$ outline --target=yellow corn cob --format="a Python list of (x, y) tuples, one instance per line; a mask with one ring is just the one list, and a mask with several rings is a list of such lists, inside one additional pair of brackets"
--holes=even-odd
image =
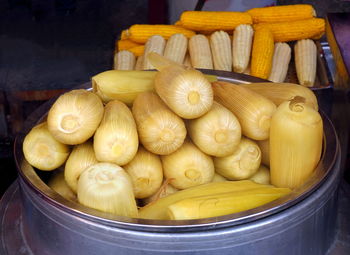
[(117, 52), (114, 57), (114, 69), (117, 70), (133, 70), (135, 65), (135, 55), (131, 52), (127, 50), (124, 50)]
[(128, 35), (127, 30), (122, 30), (120, 37), (121, 41), (122, 40), (128, 39)]
[(142, 70), (143, 68), (143, 60), (144, 56), (142, 55), (137, 57), (135, 66), (135, 70)]
[(117, 42), (117, 46), (116, 44), (118, 51), (127, 50), (134, 47), (139, 46), (142, 44), (136, 43), (128, 39), (123, 39), (125, 40), (118, 40)]
[(252, 20), (251, 16), (247, 13), (241, 12), (226, 12), (204, 11), (184, 11), (180, 17), (181, 25), (185, 28), (197, 31), (202, 31), (229, 30), (233, 30), (237, 26), (241, 24), (252, 24)]
[(232, 59), (231, 42), (230, 37), (227, 32), (221, 31), (215, 31), (210, 37), (210, 43), (213, 59), (214, 65), (214, 69), (217, 70), (232, 71)]
[(290, 46), (286, 43), (282, 43), (278, 42), (280, 43), (275, 43), (274, 50), (273, 60), (272, 63), (272, 67), (268, 80), (275, 82), (284, 82), (284, 81), (286, 77), (291, 57), (291, 50)]
[(310, 38), (315, 39), (319, 39), (324, 34), (325, 28), (325, 20), (321, 18), (312, 18), (310, 19), (293, 21), (289, 22), (264, 23), (254, 25), (255, 30), (260, 28), (265, 27), (269, 28), (272, 32), (274, 37), (275, 42), (285, 42), (304, 39), (308, 39)]
[(184, 66), (188, 67), (192, 67), (191, 58), (188, 52), (187, 52), (184, 59), (183, 64)]
[(140, 43), (146, 43), (149, 38), (150, 37), (154, 35), (160, 35), (166, 39), (169, 39), (171, 35), (178, 33), (183, 33), (181, 34), (185, 35), (188, 39), (196, 33), (192, 31), (179, 26), (171, 25), (153, 25), (139, 24), (135, 24), (130, 27), (127, 32), (128, 36), (129, 39), (135, 42)]
[(129, 48), (128, 51), (132, 52), (136, 57), (140, 56), (144, 54), (145, 46), (146, 45), (139, 45), (141, 46), (132, 47), (134, 48)]
[(187, 50), (188, 39), (182, 34), (173, 34), (169, 39), (166, 44), (164, 52), (164, 57), (165, 57), (177, 63), (182, 64)]
[(238, 73), (242, 73), (246, 70), (249, 63), (251, 52), (252, 43), (254, 31), (251, 25), (243, 24), (238, 26), (237, 26), (234, 32), (232, 47), (233, 70)]
[(272, 65), (273, 54), (274, 50), (274, 41), (273, 36), (270, 30), (266, 28), (262, 28), (255, 31), (252, 49), (251, 68), (251, 75), (254, 76), (265, 79), (267, 79), (270, 73)]
[(158, 35), (154, 35), (149, 38), (145, 46), (144, 56), (143, 63), (143, 69), (146, 70), (150, 69), (154, 69), (153, 65), (151, 65), (151, 64), (147, 58), (147, 54), (151, 52), (155, 52), (161, 55), (163, 55), (164, 50), (166, 42), (162, 36)]
[(268, 7), (254, 8), (247, 11), (247, 13), (251, 15), (254, 23), (271, 22), (279, 22), (288, 21), (301, 20), (311, 18), (316, 16), (315, 10), (312, 5), (304, 4), (297, 4), (295, 5), (274, 6)]
[(300, 84), (309, 87), (313, 87), (316, 75), (317, 55), (317, 49), (315, 43), (309, 39), (300, 40), (296, 43), (294, 47), (295, 59), (296, 70), (298, 79)]
[(191, 59), (192, 66), (195, 68), (212, 69), (213, 69), (212, 56), (208, 39), (203, 35), (199, 34), (190, 38), (189, 43), (189, 52)]

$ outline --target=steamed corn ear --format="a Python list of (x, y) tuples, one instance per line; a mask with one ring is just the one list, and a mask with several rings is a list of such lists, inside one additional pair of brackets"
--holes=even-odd
[(117, 51), (120, 51), (127, 50), (134, 47), (139, 46), (142, 44), (136, 43), (128, 39), (121, 39), (123, 40), (118, 40), (117, 43)]
[(213, 69), (213, 64), (212, 53), (210, 47), (209, 41), (207, 37), (201, 34), (197, 34), (197, 35), (191, 37), (189, 41), (189, 52), (191, 59), (191, 63), (194, 68)]
[(131, 52), (127, 50), (124, 50), (117, 52), (114, 57), (114, 69), (117, 70), (133, 70), (135, 65), (135, 55)]
[(105, 107), (105, 112), (100, 125), (95, 132), (93, 145), (97, 161), (114, 163), (121, 166), (126, 164), (131, 161), (137, 152), (139, 143), (136, 125), (130, 109), (125, 104), (117, 100), (109, 102)]
[(247, 68), (250, 60), (251, 52), (253, 37), (254, 32), (252, 26), (247, 24), (243, 24), (238, 26), (237, 26), (234, 32), (232, 46), (232, 52), (233, 68), (234, 72), (243, 73)]
[(138, 151), (135, 156), (128, 164), (123, 167), (130, 177), (133, 184), (135, 198), (145, 198), (150, 196), (154, 194), (160, 187), (162, 183), (163, 179), (163, 173), (162, 164), (159, 156), (152, 153), (146, 150), (142, 147), (139, 147)]
[(312, 5), (306, 4), (297, 4), (293, 5), (272, 6), (268, 7), (252, 8), (246, 12), (251, 15), (254, 23), (275, 22), (280, 22), (285, 21), (287, 22), (297, 20), (302, 20), (314, 17), (317, 15)]
[(23, 143), (23, 151), (25, 159), (34, 167), (40, 170), (50, 171), (55, 169), (62, 165), (68, 157), (70, 152), (70, 147), (56, 140), (53, 136), (49, 131), (46, 122), (34, 126), (29, 133), (25, 137)]
[(56, 173), (49, 179), (48, 186), (53, 190), (59, 194), (66, 199), (72, 201), (77, 202), (77, 197), (76, 195), (68, 185), (65, 180), (64, 173), (63, 171), (58, 171), (60, 172)]
[(291, 59), (291, 50), (290, 46), (286, 43), (276, 43), (275, 42), (273, 59), (272, 63), (272, 67), (268, 80), (275, 82), (284, 82), (287, 75), (288, 70), (290, 61)]
[(256, 24), (253, 26), (255, 31), (262, 28), (262, 27), (267, 28), (272, 32), (275, 42), (286, 42), (299, 40), (304, 39), (320, 39), (325, 31), (325, 20), (322, 18), (310, 18), (310, 19), (291, 21), (282, 22), (264, 23)]
[(167, 179), (171, 179), (171, 184), (176, 188), (180, 189), (184, 189), (202, 184), (209, 183), (213, 179), (214, 175), (214, 165), (211, 157), (207, 155), (201, 151), (193, 144), (187, 140), (183, 144), (179, 149), (169, 155), (161, 156), (163, 167), (164, 174)]
[(183, 143), (187, 132), (183, 120), (170, 110), (159, 97), (156, 93), (150, 92), (143, 92), (135, 100), (132, 109), (133, 115), (136, 122), (140, 141), (146, 149), (153, 153), (161, 155), (167, 155), (177, 150)]
[(227, 32), (221, 31), (215, 31), (210, 37), (210, 44), (213, 60), (214, 65), (214, 69), (217, 70), (232, 71), (232, 58), (231, 41), (230, 37)]
[(178, 201), (189, 198), (210, 195), (212, 195), (229, 192), (233, 192), (259, 188), (266, 187), (249, 180), (244, 180), (242, 181), (232, 181), (216, 182), (212, 182), (182, 190), (178, 191), (175, 193), (159, 199), (153, 202), (146, 205), (139, 210), (139, 217), (147, 219), (168, 219), (167, 210), (168, 206), (177, 202)]
[(150, 69), (154, 69), (153, 65), (150, 63), (147, 57), (147, 55), (151, 52), (153, 52), (163, 55), (165, 47), (166, 42), (164, 38), (162, 36), (158, 35), (154, 35), (149, 38), (145, 46), (144, 56), (143, 65), (143, 69), (146, 70)]
[(260, 165), (257, 172), (252, 176), (248, 179), (257, 183), (269, 185), (270, 183), (270, 171), (266, 166), (262, 165)]
[(263, 140), (255, 141), (258, 145), (261, 151), (262, 156), (261, 157), (261, 162), (267, 166), (271, 165), (270, 164), (270, 152), (269, 139), (265, 139), (267, 140)]
[(143, 56), (138, 56), (136, 59), (135, 68), (133, 69), (138, 70), (143, 70), (143, 60), (144, 56), (142, 55)]
[(178, 191), (180, 190), (176, 188), (171, 185), (169, 180), (164, 180), (161, 186), (153, 195), (142, 200), (144, 204), (145, 205), (146, 205), (152, 202), (156, 201), (161, 198), (165, 197)]
[(187, 70), (182, 66), (177, 64), (171, 65), (166, 64), (165, 58), (152, 52), (148, 57), (152, 63), (159, 71), (156, 75), (154, 83), (156, 92), (171, 110), (181, 117), (187, 119), (197, 118), (204, 114), (211, 108), (213, 101), (213, 91), (210, 83), (202, 73), (196, 70)]
[(137, 217), (138, 211), (135, 198), (133, 192), (133, 187), (130, 178), (123, 168), (115, 164), (107, 163), (97, 163), (87, 168), (81, 175), (79, 179), (77, 192), (78, 200), (82, 205), (102, 211), (122, 216), (133, 217)]
[(318, 103), (317, 98), (312, 90), (298, 84), (290, 83), (277, 83), (268, 82), (264, 83), (256, 83), (242, 84), (242, 86), (251, 90), (267, 98), (277, 105), (277, 106), (284, 102), (292, 99), (296, 96), (300, 96), (305, 98), (305, 104), (309, 106), (318, 111)]
[(289, 188), (281, 188), (267, 187), (269, 188), (264, 188), (234, 192), (231, 192), (218, 194), (189, 198), (179, 201), (168, 206), (167, 212), (171, 220), (179, 220), (198, 219), (212, 217), (216, 217), (240, 212), (258, 207), (286, 195), (291, 192)]
[(219, 174), (230, 180), (240, 180), (247, 179), (256, 173), (260, 165), (261, 161), (261, 152), (259, 146), (253, 141), (249, 139), (242, 137), (242, 138), (236, 150), (231, 154), (227, 156), (223, 157), (214, 157), (214, 161), (215, 171)]
[(182, 34), (173, 34), (168, 40), (165, 47), (164, 53), (164, 57), (165, 57), (171, 60), (180, 64), (182, 64), (184, 60), (186, 52), (187, 52), (188, 39)]
[(187, 52), (184, 59), (183, 64), (186, 68), (187, 67), (192, 68), (193, 67), (191, 62), (191, 58), (188, 52)]
[(128, 51), (132, 52), (136, 57), (143, 56), (145, 51), (145, 45), (138, 45), (140, 46), (136, 46), (128, 49)]
[(301, 97), (297, 97), (290, 101), (282, 103), (272, 117), (270, 133), (270, 159), (271, 183), (278, 187), (284, 187), (295, 188), (301, 186), (312, 174), (320, 159), (322, 149), (323, 129), (323, 124), (322, 119), (319, 113), (306, 105)]
[(252, 20), (251, 16), (247, 13), (241, 12), (235, 12), (213, 11), (185, 11), (181, 14), (180, 21), (182, 27), (193, 30), (198, 31), (205, 31), (228, 30), (233, 30), (237, 26), (241, 24), (252, 24)]
[(60, 96), (50, 108), (47, 119), (48, 128), (51, 134), (59, 141), (66, 144), (74, 145), (83, 143), (92, 137), (102, 118), (104, 110), (102, 101), (96, 94), (82, 89), (73, 90)]
[(218, 103), (214, 101), (212, 108), (204, 115), (196, 119), (188, 120), (187, 125), (187, 129), (192, 141), (200, 150), (209, 155), (220, 157), (226, 156), (232, 154), (237, 147), (241, 139), (241, 127), (239, 122), (233, 113)]
[(82, 144), (74, 146), (74, 147), (66, 162), (64, 172), (64, 177), (68, 185), (76, 194), (77, 190), (77, 184), (81, 173), (89, 166), (94, 164), (98, 162), (96, 158), (94, 150), (92, 141), (90, 140)]
[(295, 57), (294, 55), (296, 71), (299, 83), (304, 86), (311, 87), (314, 85), (315, 80), (316, 76), (317, 56), (317, 49), (314, 41), (309, 39), (299, 40), (295, 45), (294, 49)]
[(265, 97), (247, 88), (227, 82), (223, 82), (213, 82), (212, 85), (214, 92), (215, 100), (231, 111), (238, 119), (241, 125), (243, 135), (255, 140), (263, 140), (268, 138), (271, 118), (276, 109), (276, 107), (274, 103)]
[(188, 39), (196, 33), (192, 31), (184, 28), (180, 26), (170, 25), (157, 25), (139, 24), (135, 24), (130, 27), (127, 31), (128, 38), (133, 41), (139, 43), (146, 43), (149, 38), (154, 35), (159, 35), (165, 38), (166, 40), (170, 38), (173, 34), (177, 34), (179, 33), (185, 35)]
[(154, 91), (154, 79), (157, 72), (147, 71), (132, 71), (112, 70), (108, 70), (100, 73), (92, 77), (92, 87), (94, 92), (106, 103), (112, 100), (116, 99), (121, 101), (127, 104), (127, 105), (131, 105), (134, 100), (139, 93), (146, 91)]
[(213, 182), (219, 182), (228, 181), (228, 179), (224, 177), (223, 176), (216, 173), (215, 173), (213, 178), (212, 181)]
[(266, 80), (269, 76), (271, 71), (274, 49), (274, 40), (273, 35), (268, 28), (261, 28), (256, 30), (255, 30), (252, 48), (251, 66), (251, 70), (250, 74), (253, 76), (258, 77)]

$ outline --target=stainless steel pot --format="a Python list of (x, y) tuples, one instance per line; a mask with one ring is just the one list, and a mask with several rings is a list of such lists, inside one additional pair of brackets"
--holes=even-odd
[[(97, 211), (66, 200), (48, 187), (44, 181), (46, 172), (36, 171), (27, 163), (23, 156), (22, 149), (22, 144), (25, 134), (39, 121), (45, 116), (52, 102), (48, 102), (31, 115), (26, 123), (24, 132), (17, 137), (15, 144), (15, 157), (18, 170), (23, 205), (22, 226), (23, 235), (27, 245), (34, 254), (55, 255), (82, 254), (86, 255), (101, 254), (254, 254), (325, 254), (333, 240), (335, 234), (336, 220), (337, 189), (339, 182), (339, 170), (340, 155), (338, 142), (335, 130), (329, 119), (323, 114), (325, 136), (323, 154), (321, 160), (314, 173), (307, 183), (289, 195), (260, 207), (243, 212), (219, 217), (198, 220), (172, 221), (167, 221), (136, 219), (121, 217)], [(246, 75), (224, 72), (214, 72), (222, 80), (241, 83), (261, 80)], [(88, 88), (91, 84), (84, 84), (83, 88)]]

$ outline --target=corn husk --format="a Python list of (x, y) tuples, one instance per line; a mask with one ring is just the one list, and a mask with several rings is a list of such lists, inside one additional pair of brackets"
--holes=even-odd
[(64, 177), (64, 173), (63, 171), (59, 171), (56, 173), (49, 179), (48, 186), (60, 195), (66, 199), (72, 201), (77, 202), (77, 197), (75, 193), (70, 188), (66, 182)]
[(257, 172), (252, 176), (248, 179), (257, 183), (269, 185), (270, 183), (270, 171), (266, 166), (262, 165), (260, 165)]
[(42, 122), (44, 123), (39, 124), (32, 128), (30, 132), (25, 136), (22, 147), (25, 159), (34, 167), (40, 170), (49, 171), (56, 169), (64, 163), (68, 157), (70, 152), (70, 147), (56, 140), (49, 131), (46, 122)]
[(142, 147), (139, 147), (138, 151), (134, 158), (126, 165), (124, 167), (125, 170), (131, 178), (133, 185), (135, 197), (140, 199), (148, 197), (154, 194), (160, 187), (162, 183), (163, 179), (163, 173), (162, 164), (159, 156), (152, 153), (146, 150)]
[(292, 100), (282, 103), (278, 108), (272, 119), (270, 133), (270, 160), (271, 182), (274, 186), (282, 187), (296, 188), (303, 184), (311, 175), (316, 167), (320, 159), (322, 149), (323, 129), (323, 124), (322, 119), (319, 113), (304, 103), (304, 98), (297, 97)]
[(234, 114), (218, 103), (214, 101), (212, 108), (205, 114), (197, 119), (189, 120), (187, 123), (187, 129), (192, 141), (200, 150), (209, 155), (220, 157), (226, 156), (232, 154), (239, 144), (241, 137), (241, 126)]
[(189, 198), (179, 201), (168, 206), (168, 210), (169, 218), (173, 220), (199, 219), (201, 218), (216, 217), (252, 209), (272, 201), (290, 193), (290, 189), (286, 188), (264, 187), (260, 188), (256, 188), (251, 190), (247, 190), (232, 192), (209, 195)]
[(278, 106), (282, 103), (290, 100), (297, 96), (305, 97), (305, 103), (309, 106), (313, 108), (317, 111), (318, 109), (318, 103), (317, 98), (312, 90), (308, 88), (298, 84), (290, 83), (277, 83), (267, 82), (265, 83), (258, 83), (242, 84), (242, 86), (248, 88), (261, 95), (269, 99)]
[(187, 132), (183, 120), (169, 109), (159, 97), (158, 95), (152, 92), (143, 92), (135, 100), (132, 109), (133, 115), (136, 122), (140, 141), (146, 149), (153, 153), (161, 155), (167, 155), (177, 150), (183, 143)]
[(62, 95), (57, 99), (50, 109), (47, 118), (48, 128), (52, 135), (59, 141), (66, 144), (74, 145), (83, 143), (93, 136), (102, 118), (104, 110), (102, 102), (98, 96), (91, 92), (81, 89), (73, 90)]
[(241, 124), (242, 134), (247, 137), (256, 140), (263, 140), (269, 138), (269, 133), (271, 118), (276, 109), (276, 107), (274, 103), (268, 99), (247, 88), (227, 82), (220, 82), (222, 81), (212, 83), (215, 97), (215, 100), (233, 112)]
[(142, 200), (144, 205), (146, 205), (152, 202), (156, 201), (161, 198), (165, 197), (178, 191), (180, 190), (176, 188), (171, 185), (169, 180), (164, 180), (160, 188), (151, 196)]
[(217, 182), (213, 182), (201, 185), (178, 191), (175, 193), (159, 199), (139, 209), (139, 217), (147, 219), (160, 219), (164, 220), (169, 219), (167, 212), (168, 206), (177, 202), (178, 201), (189, 198), (210, 195), (212, 195), (229, 192), (233, 192), (251, 189), (261, 187), (261, 185), (249, 180), (244, 180), (242, 181), (233, 181)]
[(221, 175), (220, 175), (216, 173), (215, 173), (213, 178), (212, 181), (213, 182), (217, 182), (228, 181), (226, 178)]
[(135, 198), (133, 192), (133, 187), (130, 178), (124, 169), (115, 164), (107, 163), (97, 163), (87, 168), (81, 175), (78, 182), (77, 194), (79, 203), (88, 207), (96, 209), (101, 211), (115, 214), (120, 216), (137, 217), (138, 211)]
[(187, 139), (180, 148), (174, 152), (170, 154), (165, 156), (161, 156), (163, 167), (164, 174), (167, 179), (171, 179), (171, 184), (176, 188), (180, 189), (184, 189), (206, 183), (211, 182), (214, 176), (214, 165), (211, 157), (207, 155), (201, 151), (192, 143)]
[(64, 170), (64, 177), (67, 184), (73, 192), (77, 193), (77, 186), (80, 175), (85, 169), (91, 165), (95, 164), (99, 161), (97, 161), (93, 147), (93, 144), (91, 140), (89, 140), (82, 144), (74, 146), (74, 147), (66, 162)]
[(224, 157), (214, 157), (215, 171), (219, 174), (230, 180), (240, 180), (247, 179), (256, 173), (260, 165), (261, 161), (261, 153), (260, 149), (256, 143), (252, 140), (244, 137), (242, 137), (241, 141), (238, 146), (234, 153), (228, 156)]
[(269, 139), (264, 140), (256, 141), (255, 141), (258, 145), (261, 151), (261, 160), (262, 164), (267, 165), (265, 166), (270, 166), (270, 158), (269, 143)]
[(136, 125), (130, 109), (123, 103), (117, 100), (112, 100), (105, 107), (105, 112), (100, 125), (95, 133), (93, 145), (97, 161), (114, 163), (121, 166), (126, 164), (131, 161), (137, 152), (139, 143)]
[(213, 102), (213, 92), (210, 83), (202, 73), (193, 69), (186, 69), (181, 65), (166, 59), (158, 54), (154, 53), (147, 54), (147, 56), (152, 64), (160, 71), (156, 74), (154, 83), (156, 92), (171, 110), (181, 117), (187, 119), (198, 118), (210, 110)]

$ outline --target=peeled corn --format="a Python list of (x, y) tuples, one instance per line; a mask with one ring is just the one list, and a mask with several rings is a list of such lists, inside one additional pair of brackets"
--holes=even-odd
[(295, 58), (295, 63), (298, 80), (301, 85), (309, 87), (312, 87), (314, 84), (316, 76), (317, 56), (317, 49), (315, 43), (309, 39), (300, 40), (296, 43), (294, 48)]
[(212, 55), (210, 47), (209, 41), (204, 35), (200, 34), (194, 36), (192, 36), (189, 41), (189, 52), (191, 59), (191, 63), (194, 68), (213, 69), (213, 64)]
[(117, 70), (133, 70), (135, 65), (135, 55), (131, 52), (127, 50), (124, 50), (117, 52), (114, 57), (114, 69)]
[(217, 31), (210, 35), (210, 44), (213, 60), (214, 65), (214, 69), (217, 70), (232, 71), (232, 55), (231, 44), (232, 44), (229, 36), (227, 32), (221, 31)]
[(243, 73), (247, 68), (250, 60), (251, 52), (253, 37), (254, 32), (252, 26), (247, 24), (243, 24), (238, 26), (237, 26), (234, 31), (232, 46), (232, 52), (233, 68), (234, 72)]
[(164, 57), (165, 57), (177, 63), (182, 64), (184, 60), (186, 52), (187, 52), (188, 39), (182, 34), (173, 34), (168, 40), (165, 47), (164, 53)]
[(286, 43), (276, 43), (275, 42), (273, 59), (272, 63), (272, 67), (268, 80), (275, 82), (284, 82), (287, 75), (288, 70), (290, 61), (291, 59), (291, 50), (290, 46)]
[(154, 52), (159, 54), (162, 55), (164, 51), (166, 42), (164, 38), (162, 36), (158, 35), (154, 35), (149, 38), (145, 46), (144, 56), (143, 63), (143, 69), (146, 70), (150, 69), (154, 69), (153, 65), (150, 63), (147, 57), (147, 56), (150, 52)]

